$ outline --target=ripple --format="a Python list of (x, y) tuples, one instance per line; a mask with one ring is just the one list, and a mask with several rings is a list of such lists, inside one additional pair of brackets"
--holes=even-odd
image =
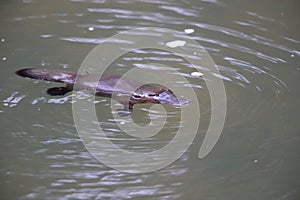
[(60, 40), (72, 42), (81, 43), (98, 44), (103, 42), (105, 41), (109, 42), (113, 43), (128, 44), (132, 44), (132, 41), (117, 39), (110, 39), (107, 41), (107, 38), (99, 39), (101, 38), (91, 38), (75, 37), (62, 37), (58, 39), (60, 39)]
[[(252, 73), (264, 74), (272, 78), (279, 87), (283, 88), (287, 88), (287, 85), (281, 80), (272, 74), (261, 68), (254, 66), (250, 63), (242, 60), (234, 59), (236, 58), (225, 57), (225, 60), (228, 60), (233, 66), (237, 66), (242, 68), (242, 69)], [(243, 80), (245, 80), (249, 83), (250, 82), (246, 79)], [(239, 77), (243, 77), (241, 74)]]
[[(259, 44), (279, 49), (285, 51), (289, 53), (294, 53), (298, 55), (299, 55), (300, 52), (296, 50), (290, 49), (290, 48), (283, 45), (277, 44), (272, 40), (268, 38), (262, 36), (256, 35), (252, 36), (243, 32), (223, 27), (209, 24), (201, 23), (194, 23), (190, 24), (204, 29), (222, 33), (238, 38), (245, 40), (251, 41), (256, 43)], [(201, 41), (206, 41), (221, 45), (221, 46), (230, 47), (237, 50), (250, 53), (264, 59), (274, 62), (278, 61), (285, 62), (285, 61), (279, 58), (274, 58), (270, 56), (268, 56), (256, 50), (253, 50), (247, 47), (236, 44), (230, 43), (224, 42), (226, 41), (214, 40), (209, 40), (201, 38), (195, 38), (200, 40)]]
[[(300, 42), (298, 38), (290, 35), (287, 25), (276, 18), (267, 17), (262, 13), (245, 10), (242, 5), (237, 10), (233, 3), (222, 3), (218, 0), (186, 1), (173, 1), (151, 0), (136, 1), (118, 0), (113, 3), (105, 0), (70, 0), (65, 6), (57, 5), (48, 11), (53, 13), (44, 14), (42, 10), (35, 14), (37, 3), (28, 4), (6, 21), (25, 26), (19, 30), (27, 30), (25, 36), (35, 38), (28, 43), (22, 36), (14, 45), (19, 45), (16, 50), (7, 51), (7, 59), (3, 64), (14, 61), (10, 57), (17, 56), (22, 59), (14, 63), (31, 62), (32, 66), (44, 59), (48, 66), (56, 65), (61, 58), (71, 66), (73, 59), (78, 63), (72, 52), (79, 51), (86, 46), (92, 47), (105, 41), (107, 37), (114, 35), (120, 31), (145, 26), (163, 27), (177, 30), (201, 43), (215, 61), (220, 74), (212, 74), (217, 78), (223, 80), (226, 87), (228, 109), (225, 127), (240, 126), (242, 135), (247, 127), (257, 126), (257, 131), (272, 133), (277, 130), (271, 115), (262, 115), (280, 107), (280, 122), (291, 121), (284, 117), (285, 112), (281, 104), (289, 104), (283, 97), (289, 89), (289, 68), (295, 68), (297, 59), (300, 54), (299, 47)], [(2, 104), (4, 108), (31, 112), (31, 108), (26, 108), (26, 103), (39, 109), (33, 116), (35, 121), (28, 125), (33, 130), (23, 131), (14, 131), (15, 128), (23, 130), (28, 120), (22, 123), (20, 116), (14, 115), (10, 121), (17, 121), (20, 127), (14, 124), (8, 126), (10, 139), (4, 140), (17, 147), (12, 149), (10, 153), (17, 158), (12, 160), (25, 161), (20, 164), (12, 161), (6, 165), (12, 169), (6, 170), (10, 185), (6, 188), (16, 188), (21, 195), (25, 190), (24, 198), (39, 199), (57, 197), (64, 199), (127, 199), (135, 198), (182, 199), (182, 194), (187, 193), (184, 189), (188, 187), (188, 192), (203, 191), (203, 199), (209, 195), (210, 185), (220, 186), (222, 182), (213, 182), (209, 178), (221, 179), (212, 175), (198, 176), (191, 165), (198, 166), (193, 153), (189, 152), (171, 165), (154, 173), (142, 174), (127, 174), (109, 168), (100, 163), (87, 152), (76, 133), (69, 110), (49, 109), (52, 105), (62, 108), (61, 104), (70, 104), (82, 99), (90, 100), (88, 96), (76, 93), (62, 97), (39, 97), (27, 96), (20, 92), (7, 92), (0, 89), (3, 94)], [(134, 67), (158, 71), (165, 70), (187, 78), (191, 84), (176, 82), (173, 86), (194, 88), (196, 93), (200, 95), (199, 103), (204, 109), (201, 115), (203, 121), (210, 119), (210, 104), (205, 75), (192, 78), (191, 73), (195, 71), (194, 67), (201, 71), (210, 72), (205, 66), (192, 66), (179, 56), (164, 51), (139, 49), (116, 60), (116, 73), (121, 73)], [(117, 127), (118, 123), (123, 125), (130, 124), (127, 120), (111, 118), (108, 99), (101, 98), (92, 102), (101, 104), (99, 111), (106, 113), (101, 121), (86, 122), (100, 125), (113, 143), (124, 149), (137, 152), (146, 152), (156, 150), (167, 144), (180, 126), (180, 110), (168, 107), (168, 120), (165, 125), (165, 131), (151, 138), (137, 139), (127, 135)], [(154, 130), (158, 124), (150, 123), (149, 118), (163, 119), (166, 114), (143, 105), (135, 109), (133, 117), (137, 116), (136, 121), (142, 125), (150, 125)], [(3, 36), (2, 45), (10, 45), (14, 34)], [(113, 44), (132, 44), (127, 40), (109, 40)], [(263, 120), (265, 116), (271, 117), (270, 123), (265, 125), (256, 123)], [(161, 37), (152, 33), (137, 33), (137, 36)], [(171, 66), (171, 70), (162, 66), (148, 63), (159, 63)], [(56, 123), (57, 111), (64, 116)], [(26, 45), (31, 46), (33, 54), (29, 54)], [(206, 159), (204, 168), (212, 167)], [(241, 178), (232, 176), (233, 183)], [(50, 55), (58, 47), (60, 52)], [(197, 59), (197, 55), (188, 55), (192, 59)], [(23, 149), (16, 146), (25, 142)], [(45, 49), (41, 50), (39, 45), (45, 45)], [(281, 130), (290, 130), (287, 125)], [(242, 141), (237, 138), (233, 138), (237, 143)], [(199, 191), (199, 182), (204, 189)], [(32, 45), (37, 39), (42, 41)], [(261, 166), (261, 158), (256, 165)], [(20, 53), (19, 48), (27, 49)], [(86, 130), (93, 133), (98, 130)], [(128, 126), (129, 131), (136, 131)], [(277, 29), (285, 33), (273, 31)], [(66, 13), (63, 8), (69, 8)], [(272, 141), (277, 136), (272, 135)], [(44, 67), (44, 60), (40, 67)], [(72, 121), (67, 124), (66, 119)], [(33, 6), (30, 11), (29, 6)], [(26, 181), (31, 183), (26, 185)]]
[(162, 5), (158, 7), (162, 8), (160, 9), (169, 10), (175, 12), (177, 14), (183, 15), (186, 16), (198, 17), (199, 16), (199, 12), (195, 10), (191, 9), (183, 8), (181, 7), (171, 6)]
[(179, 21), (181, 19), (177, 17), (172, 17), (159, 12), (151, 12), (143, 11), (131, 10), (121, 9), (101, 8), (88, 8), (88, 11), (92, 13), (106, 13), (113, 16), (118, 19), (125, 19), (127, 20), (132, 19), (147, 20), (145, 21), (160, 22), (177, 23), (178, 19)]
[(274, 22), (275, 20), (271, 18), (267, 17), (265, 17), (257, 13), (249, 11), (247, 11), (245, 12), (251, 16), (254, 16), (258, 18), (259, 19), (271, 22)]

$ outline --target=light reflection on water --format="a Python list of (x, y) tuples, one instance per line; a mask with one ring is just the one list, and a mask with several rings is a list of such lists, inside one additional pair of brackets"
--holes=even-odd
[[(215, 1), (117, 1), (113, 3), (102, 0), (72, 0), (72, 1), (41, 5), (35, 1), (26, 1), (15, 3), (7, 3), (0, 22), (5, 27), (0, 37), (2, 70), (1, 77), (4, 83), (0, 88), (2, 105), (0, 109), (2, 120), (1, 175), (4, 184), (1, 188), (1, 196), (11, 199), (126, 199), (134, 198), (176, 199), (237, 199), (233, 192), (244, 199), (295, 199), (299, 192), (299, 176), (299, 155), (298, 117), (299, 111), (295, 107), (299, 99), (299, 40), (296, 27), (285, 33), (281, 29), (292, 26), (275, 14), (272, 15), (250, 9), (241, 3), (237, 5)], [(216, 63), (221, 75), (216, 77), (223, 80), (226, 87), (228, 108), (226, 123), (220, 141), (209, 157), (200, 161), (197, 156), (198, 151), (210, 118), (210, 102), (204, 78), (191, 77), (192, 67), (182, 59), (164, 51), (149, 49), (141, 49), (123, 56), (114, 63), (118, 67), (110, 70), (121, 74), (132, 67), (146, 68), (159, 71), (165, 68), (147, 64), (155, 62), (173, 67), (177, 74), (184, 76), (192, 82), (188, 85), (177, 83), (176, 87), (193, 87), (199, 96), (199, 102), (201, 109), (201, 127), (192, 147), (175, 163), (157, 172), (144, 174), (128, 174), (111, 169), (101, 164), (87, 152), (76, 132), (71, 111), (71, 104), (78, 98), (90, 99), (79, 93), (70, 94), (63, 97), (48, 97), (44, 91), (53, 84), (20, 79), (12, 73), (25, 66), (68, 69), (75, 72), (86, 54), (97, 44), (103, 42), (106, 38), (128, 29), (138, 28), (142, 26), (165, 27), (186, 33), (206, 48)], [(98, 120), (106, 133), (114, 142), (123, 148), (135, 151), (150, 151), (166, 144), (173, 136), (171, 131), (177, 127), (178, 109), (168, 108), (170, 119), (167, 123), (167, 129), (156, 137), (137, 140), (126, 136), (116, 127), (116, 123), (126, 123), (126, 121), (116, 121), (112, 118), (109, 99), (96, 98)], [(135, 112), (135, 120), (142, 124), (149, 124), (149, 114), (160, 119), (164, 113), (152, 111), (148, 106), (138, 106)], [(131, 41), (115, 40), (115, 44)], [(262, 2), (253, 2), (259, 8)]]

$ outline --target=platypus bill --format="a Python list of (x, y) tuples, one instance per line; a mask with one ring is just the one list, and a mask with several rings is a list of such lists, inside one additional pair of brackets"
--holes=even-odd
[[(148, 103), (159, 104), (166, 104), (172, 106), (179, 107), (190, 103), (191, 101), (189, 99), (181, 98), (176, 97), (172, 91), (164, 88), (157, 87), (147, 84), (137, 87), (137, 83), (131, 80), (121, 79), (121, 76), (113, 75), (108, 75), (102, 76), (99, 80), (99, 76), (86, 74), (87, 75), (78, 75), (75, 73), (68, 71), (59, 70), (39, 69), (30, 68), (26, 69), (22, 69), (15, 72), (17, 75), (28, 78), (48, 81), (65, 83), (65, 87), (59, 87), (49, 88), (47, 91), (48, 94), (54, 96), (60, 95), (64, 95), (69, 92), (73, 90), (83, 90), (88, 91), (92, 93), (96, 90), (95, 96), (107, 97), (112, 98), (124, 105), (123, 115), (129, 114), (132, 112), (134, 104)], [(122, 81), (118, 84), (119, 88), (115, 87), (118, 81)], [(76, 82), (76, 88), (74, 88), (75, 80)]]

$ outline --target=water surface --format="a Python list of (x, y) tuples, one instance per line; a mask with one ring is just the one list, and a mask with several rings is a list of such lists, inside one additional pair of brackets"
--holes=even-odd
[[(0, 4), (1, 14), (0, 50), (1, 74), (0, 98), (1, 134), (1, 181), (0, 196), (4, 199), (181, 199), (298, 199), (300, 195), (300, 147), (299, 111), (300, 59), (299, 3), (295, 0), (281, 1), (221, 1), (213, 0), (157, 1), (130, 1), (81, 0), (59, 1), (44, 1), (24, 0), (22, 1), (5, 1)], [(149, 63), (158, 63), (171, 66), (190, 81), (191, 85), (179, 85), (178, 87), (193, 87), (198, 96), (201, 113), (200, 128), (193, 143), (185, 154), (172, 164), (161, 170), (144, 174), (129, 174), (109, 168), (97, 161), (85, 148), (76, 131), (72, 114), (72, 93), (62, 97), (47, 96), (45, 92), (48, 87), (54, 87), (58, 84), (22, 79), (13, 73), (20, 68), (31, 67), (76, 71), (85, 57), (94, 47), (105, 39), (120, 32), (137, 27), (159, 27), (172, 29), (188, 35), (205, 47), (215, 62), (222, 76), (217, 77), (224, 81), (227, 98), (227, 114), (224, 128), (220, 139), (211, 153), (203, 160), (198, 159), (198, 152), (204, 137), (210, 118), (210, 100), (205, 81), (188, 76), (195, 70), (183, 60), (169, 53), (157, 50), (138, 50), (122, 56), (109, 69), (110, 73), (121, 74), (134, 67), (142, 67)], [(150, 151), (163, 146), (173, 138), (179, 116), (178, 108), (166, 107), (171, 117), (165, 130), (154, 138), (135, 141), (126, 136), (118, 129), (112, 117), (108, 99), (97, 98), (96, 109), (99, 120), (105, 128), (106, 134), (122, 147), (138, 151)], [(147, 113), (160, 117), (160, 112), (141, 104), (135, 111), (133, 118), (145, 124), (149, 121)], [(160, 68), (153, 68), (159, 72)]]

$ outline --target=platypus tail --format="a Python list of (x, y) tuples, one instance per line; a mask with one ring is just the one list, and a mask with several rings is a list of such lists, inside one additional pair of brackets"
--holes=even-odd
[(29, 78), (34, 79), (49, 81), (56, 82), (60, 82), (67, 83), (71, 84), (74, 83), (76, 77), (76, 73), (75, 73), (68, 71), (58, 70), (42, 69), (26, 68), (28, 69), (23, 69), (16, 71), (16, 74), (20, 76)]

